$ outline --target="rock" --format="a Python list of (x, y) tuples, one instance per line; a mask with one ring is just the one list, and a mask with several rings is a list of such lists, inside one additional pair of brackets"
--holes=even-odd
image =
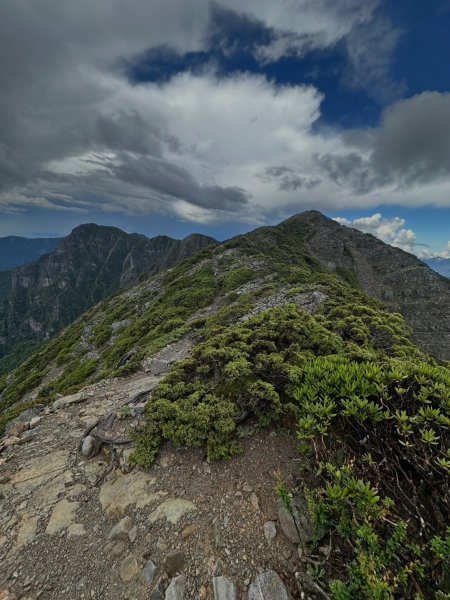
[(182, 540), (185, 540), (195, 533), (199, 528), (199, 524), (194, 523), (185, 527), (181, 532), (181, 536)]
[(88, 458), (94, 456), (95, 451), (97, 446), (96, 441), (96, 440), (93, 436), (89, 435), (84, 438), (84, 439), (82, 444), (81, 453), (84, 457)]
[(17, 422), (19, 423), (15, 423), (15, 424), (8, 432), (10, 437), (16, 437), (20, 436), (23, 432), (27, 430), (28, 428), (26, 424), (22, 422)]
[(299, 494), (294, 497), (292, 504), (292, 513), (302, 545), (304, 545), (312, 541), (314, 534), (314, 527), (309, 515), (308, 507), (306, 499), (304, 496)]
[(49, 522), (46, 529), (46, 533), (49, 535), (54, 535), (70, 525), (74, 522), (76, 512), (79, 506), (79, 502), (70, 502), (64, 498), (56, 504), (54, 508)]
[(3, 446), (7, 447), (20, 444), (20, 438), (16, 437), (17, 436), (12, 436), (3, 441)]
[(136, 526), (134, 526), (130, 531), (128, 535), (130, 542), (133, 543), (136, 541), (137, 535), (137, 531), (138, 531)]
[(266, 570), (261, 573), (250, 586), (248, 592), (248, 600), (291, 600), (291, 597), (284, 584), (277, 573), (272, 570)]
[(0, 589), (0, 600), (17, 600), (17, 596), (11, 592), (7, 591), (9, 590), (5, 590), (1, 591)]
[(127, 541), (129, 540), (129, 534), (132, 530), (134, 526), (134, 521), (130, 516), (125, 517), (111, 529), (107, 539), (110, 541), (116, 541), (120, 540)]
[(158, 538), (157, 542), (156, 543), (156, 547), (159, 551), (163, 553), (167, 552), (168, 548), (168, 546), (166, 542), (161, 538)]
[(52, 406), (54, 410), (67, 406), (85, 401), (89, 397), (83, 390), (74, 394), (59, 398), (53, 402)]
[(286, 536), (292, 543), (296, 544), (300, 543), (300, 537), (297, 528), (296, 524), (292, 515), (286, 507), (283, 502), (279, 497), (277, 501), (278, 516), (281, 528)]
[(152, 560), (149, 560), (145, 566), (142, 572), (142, 579), (144, 580), (145, 584), (150, 585), (153, 583), (157, 570), (157, 568), (155, 564)]
[(196, 510), (196, 506), (191, 502), (187, 500), (169, 498), (160, 505), (150, 514), (149, 519), (150, 523), (154, 523), (156, 521), (165, 517), (167, 521), (173, 524), (177, 524), (178, 522), (185, 514)]
[(113, 556), (111, 557), (116, 557), (121, 555), (125, 550), (127, 546), (126, 542), (122, 540), (118, 540), (120, 541), (113, 542), (109, 542), (104, 548), (105, 555), (106, 554)]
[(163, 495), (163, 492), (150, 493), (149, 488), (154, 484), (155, 479), (141, 472), (134, 471), (125, 475), (116, 471), (117, 477), (113, 480), (108, 480), (101, 486), (99, 498), (102, 508), (109, 516), (116, 515), (123, 516), (127, 507), (131, 505), (135, 504), (137, 508), (143, 508), (153, 503)]
[(86, 531), (84, 525), (79, 523), (74, 523), (68, 526), (68, 535), (71, 536), (82, 536), (86, 534)]
[(24, 546), (29, 544), (35, 540), (36, 536), (38, 521), (38, 517), (30, 514), (26, 512), (22, 517), (19, 526), (16, 543), (17, 547), (20, 548)]
[(5, 428), (5, 433), (8, 437), (12, 429), (19, 423), (25, 424), (30, 422), (33, 418), (43, 413), (44, 407), (43, 405), (38, 405), (23, 412), (16, 418), (7, 424)]
[(34, 429), (41, 421), (42, 420), (41, 417), (37, 416), (36, 416), (32, 418), (29, 423), (29, 427), (30, 429)]
[(268, 541), (272, 541), (276, 536), (277, 535), (277, 531), (275, 522), (271, 521), (267, 521), (264, 525), (264, 533), (265, 537)]
[(214, 596), (215, 600), (236, 600), (237, 596), (236, 593), (236, 587), (235, 583), (226, 577), (222, 576), (218, 577), (213, 577), (213, 584)]
[(257, 494), (254, 492), (253, 492), (250, 497), (250, 501), (255, 511), (259, 512), (260, 510), (259, 500)]
[(164, 588), (163, 581), (164, 580), (160, 579), (155, 586), (151, 592), (149, 598), (149, 600), (164, 600)]
[(214, 564), (211, 571), (211, 575), (214, 577), (220, 576), (223, 571), (224, 567), (222, 562), (221, 559), (218, 559)]
[(122, 453), (120, 456), (119, 462), (122, 472), (126, 474), (131, 472), (133, 469), (135, 465), (130, 462), (131, 455), (133, 454), (134, 449), (132, 448), (127, 448), (122, 451)]
[(119, 573), (120, 577), (123, 582), (128, 582), (136, 578), (139, 572), (139, 565), (137, 560), (134, 555), (130, 555), (121, 563)]
[(214, 524), (213, 533), (213, 539), (214, 547), (216, 550), (220, 550), (224, 547), (224, 543), (223, 536), (220, 529), (219, 525), (216, 523)]
[(186, 579), (185, 575), (180, 575), (172, 580), (166, 592), (165, 596), (165, 600), (185, 600), (185, 595)]
[(164, 568), (168, 575), (172, 577), (178, 573), (180, 573), (184, 565), (184, 558), (182, 553), (178, 550), (173, 550), (166, 555), (164, 562)]

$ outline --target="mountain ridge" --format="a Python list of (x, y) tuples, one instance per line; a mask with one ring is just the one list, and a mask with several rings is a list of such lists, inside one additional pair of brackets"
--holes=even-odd
[(138, 281), (140, 277), (152, 275), (215, 241), (205, 236), (195, 235), (182, 241), (163, 236), (149, 239), (139, 235), (128, 234), (117, 228), (100, 226), (93, 223), (77, 226), (70, 235), (61, 240), (52, 253), (43, 256), (35, 262), (0, 274), (0, 355), (4, 368), (9, 368), (25, 357), (33, 347), (52, 336), (86, 310), (107, 296)]

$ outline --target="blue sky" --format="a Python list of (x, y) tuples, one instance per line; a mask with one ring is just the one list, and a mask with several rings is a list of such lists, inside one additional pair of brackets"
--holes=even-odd
[(95, 222), (151, 235), (166, 234), (181, 237), (196, 230), (223, 239), (313, 208), (417, 254), (450, 256), (450, 70), (450, 0), (420, 0), (249, 0), (244, 4), (235, 0), (154, 0), (150, 3), (145, 0), (100, 0), (71, 3), (4, 0), (0, 6), (0, 235), (62, 235), (82, 222)]

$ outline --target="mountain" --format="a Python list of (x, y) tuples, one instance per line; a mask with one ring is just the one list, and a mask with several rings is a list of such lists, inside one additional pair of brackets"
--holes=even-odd
[(450, 278), (450, 259), (446, 258), (436, 257), (437, 258), (432, 258), (424, 260), (425, 263), (435, 271), (448, 278)]
[(126, 233), (117, 228), (86, 224), (78, 227), (68, 236), (62, 240), (54, 251), (42, 257), (38, 261), (11, 271), (0, 273), (0, 372), (8, 370), (22, 360), (38, 345), (52, 336), (89, 308), (119, 289), (137, 282), (140, 277), (147, 277), (170, 266), (215, 241), (210, 238), (199, 235), (192, 235), (180, 241), (164, 236), (149, 239), (141, 235)]
[(53, 251), (60, 241), (60, 238), (26, 238), (14, 236), (0, 238), (0, 271), (6, 271), (36, 261), (43, 255)]
[(316, 212), (310, 212), (305, 218), (308, 225), (308, 231), (306, 245), (310, 252), (327, 268), (357, 285), (371, 296), (384, 302), (393, 310), (401, 313), (413, 330), (415, 341), (425, 350), (438, 357), (450, 359), (450, 321), (449, 317), (450, 297), (450, 280), (438, 275), (415, 256), (386, 244), (373, 236), (338, 224)]
[[(410, 255), (312, 211), (218, 244), (211, 244), (177, 264), (107, 298), (92, 307), (0, 381), (2, 495), (0, 560), (6, 567), (5, 587), (16, 568), (15, 594), (25, 594), (31, 577), (42, 587), (49, 584), (56, 597), (79, 598), (82, 582), (97, 598), (146, 598), (183, 597), (184, 589), (206, 599), (219, 589), (234, 597), (235, 582), (253, 598), (276, 598), (311, 599), (394, 598), (434, 600), (444, 598), (448, 585), (450, 498), (450, 384), (448, 332), (449, 281)], [(43, 582), (35, 559), (39, 554), (52, 562), (62, 555), (69, 558)], [(417, 345), (417, 341), (440, 356), (435, 359)], [(27, 579), (20, 574), (17, 564), (27, 566)]]

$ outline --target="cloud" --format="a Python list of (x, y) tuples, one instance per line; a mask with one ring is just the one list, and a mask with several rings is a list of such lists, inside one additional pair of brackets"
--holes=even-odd
[(402, 197), (416, 205), (417, 195), (428, 196), (430, 201), (438, 205), (448, 205), (445, 195), (449, 191), (450, 173), (450, 93), (424, 92), (413, 97), (396, 102), (384, 110), (379, 127), (362, 131), (348, 131), (342, 134), (343, 146), (339, 152), (319, 154), (315, 156), (315, 161), (321, 172), (337, 185), (359, 195), (384, 192), (390, 192), (392, 204)]
[(445, 249), (444, 249), (440, 251), (434, 251), (429, 248), (423, 248), (420, 255), (421, 257), (426, 259), (433, 258), (437, 258), (450, 259), (450, 241), (448, 241)]
[(380, 213), (376, 213), (371, 216), (358, 218), (351, 220), (341, 217), (334, 218), (334, 220), (343, 225), (371, 234), (385, 242), (393, 246), (417, 255), (420, 259), (439, 258), (450, 258), (450, 240), (447, 244), (446, 248), (439, 251), (435, 251), (425, 245), (418, 242), (416, 233), (412, 230), (405, 227), (406, 220), (400, 217), (384, 218)]
[[(374, 87), (374, 81), (356, 74), (371, 71), (379, 85), (388, 86), (390, 58), (398, 39), (389, 22), (381, 17), (379, 0), (281, 0), (277, 3), (261, 0), (209, 2), (205, 0), (133, 0), (126, 4), (119, 0), (104, 0), (71, 2), (2, 0), (0, 8), (0, 211), (22, 211), (38, 207), (47, 210), (120, 212), (134, 214), (162, 214), (200, 222), (237, 221), (259, 223), (313, 207), (324, 210), (374, 206), (384, 203), (448, 206), (450, 197), (449, 104), (448, 94), (424, 94), (394, 104), (386, 110), (379, 128), (346, 132), (318, 127), (323, 96), (314, 86), (280, 85), (264, 77), (241, 72), (224, 78), (211, 64), (171, 76), (163, 81), (137, 84), (129, 78), (129, 64), (137, 57), (164, 47), (178, 56), (209, 51), (212, 43), (232, 54), (239, 44), (260, 61), (270, 61), (287, 54), (301, 55), (314, 49), (340, 49), (348, 54), (350, 82)], [(363, 33), (370, 24), (379, 26), (370, 38)]]
[(370, 233), (385, 242), (393, 246), (398, 247), (408, 252), (415, 253), (416, 241), (416, 234), (410, 229), (404, 227), (406, 220), (400, 217), (388, 218), (383, 218), (379, 212), (369, 217), (364, 217), (351, 220), (340, 217), (333, 219), (343, 225), (361, 230), (366, 233)]

